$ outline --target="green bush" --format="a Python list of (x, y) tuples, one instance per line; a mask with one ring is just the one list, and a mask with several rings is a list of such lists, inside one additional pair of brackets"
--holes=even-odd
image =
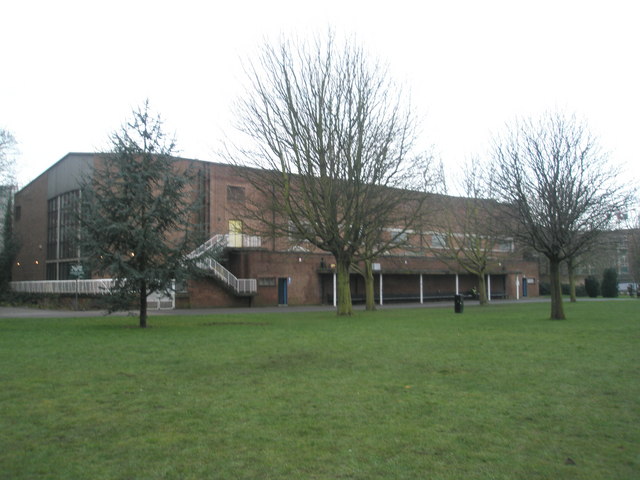
[[(550, 282), (541, 282), (539, 285), (539, 295), (550, 295), (551, 291)], [(576, 297), (586, 297), (588, 294), (583, 285), (576, 285)], [(562, 284), (561, 286), (562, 294), (565, 295), (570, 295), (570, 284)]]
[(594, 298), (598, 296), (600, 292), (600, 286), (599, 282), (594, 276), (589, 276), (585, 278), (584, 286), (586, 293), (589, 297)]
[(585, 286), (586, 285), (581, 284), (580, 285), (576, 285), (576, 297), (584, 297), (588, 296), (587, 293)]
[(618, 277), (616, 269), (612, 268), (606, 268), (603, 273), (603, 277), (601, 287), (602, 296), (609, 298), (614, 298), (618, 296)]

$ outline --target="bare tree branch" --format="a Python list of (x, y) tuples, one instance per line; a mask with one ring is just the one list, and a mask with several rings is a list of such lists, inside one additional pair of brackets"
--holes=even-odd
[(347, 42), (340, 46), (330, 32), (326, 39), (297, 43), (285, 40), (276, 46), (265, 44), (258, 60), (248, 65), (247, 74), (250, 84), (246, 95), (237, 104), (238, 128), (248, 142), (227, 148), (226, 156), (236, 164), (255, 167), (244, 176), (256, 193), (246, 203), (244, 218), (251, 219), (254, 230), (307, 241), (319, 249), (333, 254), (337, 265), (339, 314), (351, 314), (349, 271), (357, 259), (374, 255), (375, 251), (362, 249), (373, 219), (397, 213), (397, 206), (403, 203), (397, 193), (400, 189), (414, 192), (424, 190), (424, 177), (417, 174), (426, 157), (413, 153), (416, 129), (416, 120), (401, 91), (389, 78), (383, 65), (368, 60), (363, 49)]
[(551, 318), (564, 319), (559, 276), (559, 263), (583, 253), (609, 225), (616, 213), (624, 209), (631, 195), (619, 181), (618, 172), (609, 162), (608, 158), (584, 123), (562, 113), (548, 113), (537, 119), (519, 120), (507, 126), (506, 135), (495, 139), (492, 152), (494, 177), (493, 189), (498, 199), (511, 205), (506, 211), (515, 227), (513, 233), (516, 239), (547, 257), (550, 263), (552, 293)]

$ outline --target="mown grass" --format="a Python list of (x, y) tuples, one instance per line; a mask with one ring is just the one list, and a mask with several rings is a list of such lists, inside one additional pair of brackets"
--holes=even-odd
[(637, 479), (640, 471), (640, 301), (620, 301), (566, 304), (569, 321), (549, 321), (547, 304), (500, 305), (468, 308), (458, 316), (451, 309), (399, 309), (357, 314), (351, 318), (338, 318), (331, 312), (171, 317), (151, 317), (149, 330), (135, 328), (136, 318), (113, 318), (0, 320), (0, 479), (305, 479)]

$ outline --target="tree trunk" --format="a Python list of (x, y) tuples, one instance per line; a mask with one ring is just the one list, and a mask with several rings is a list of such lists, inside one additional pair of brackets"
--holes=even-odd
[(350, 269), (351, 263), (342, 259), (336, 259), (337, 277), (337, 315), (352, 315), (352, 303), (350, 287)]
[(147, 300), (146, 283), (143, 279), (140, 284), (139, 299), (139, 305), (140, 309), (139, 316), (139, 324), (140, 328), (147, 328)]
[(365, 285), (365, 289), (366, 311), (376, 311), (375, 303), (374, 282), (372, 260), (365, 260), (365, 271), (364, 275)]
[(486, 279), (484, 273), (477, 275), (477, 277), (479, 286), (478, 291), (479, 301), (481, 306), (488, 304)]
[(550, 277), (551, 299), (551, 319), (556, 320), (561, 320), (566, 318), (564, 313), (560, 277), (560, 262), (556, 259), (549, 259), (550, 265)]
[(570, 301), (575, 303), (577, 301), (576, 294), (575, 276), (573, 259), (569, 258), (567, 262), (569, 280), (570, 290)]

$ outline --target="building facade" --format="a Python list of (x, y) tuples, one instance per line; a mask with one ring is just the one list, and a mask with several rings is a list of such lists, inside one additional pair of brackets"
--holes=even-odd
[[(300, 305), (332, 304), (335, 300), (335, 267), (333, 257), (326, 252), (319, 251), (306, 242), (294, 242), (287, 238), (250, 235), (248, 221), (237, 213), (246, 196), (251, 194), (251, 186), (234, 166), (188, 159), (174, 159), (179, 163), (196, 171), (197, 190), (203, 199), (199, 221), (210, 238), (208, 245), (221, 248), (222, 256), (219, 262), (203, 265), (202, 274), (190, 279), (177, 288), (177, 307)], [(80, 179), (91, 172), (99, 157), (91, 153), (69, 153), (15, 195), (15, 230), (21, 245), (13, 270), (13, 281), (69, 280), (74, 265), (82, 265), (82, 254), (77, 243), (78, 227), (75, 213), (80, 199)], [(456, 293), (471, 295), (478, 287), (476, 278), (450, 262), (439, 259), (428, 246), (437, 246), (440, 237), (437, 231), (411, 232), (407, 234), (415, 238), (407, 243), (422, 248), (399, 248), (374, 260), (374, 279), (377, 302), (449, 299)], [(538, 261), (530, 259), (512, 242), (504, 242), (495, 248), (487, 272), (487, 289), (491, 299), (538, 296)], [(351, 292), (355, 303), (364, 300), (364, 279), (355, 271), (351, 276)], [(442, 197), (438, 199), (451, 207), (438, 207), (445, 211), (455, 212), (455, 197)]]

